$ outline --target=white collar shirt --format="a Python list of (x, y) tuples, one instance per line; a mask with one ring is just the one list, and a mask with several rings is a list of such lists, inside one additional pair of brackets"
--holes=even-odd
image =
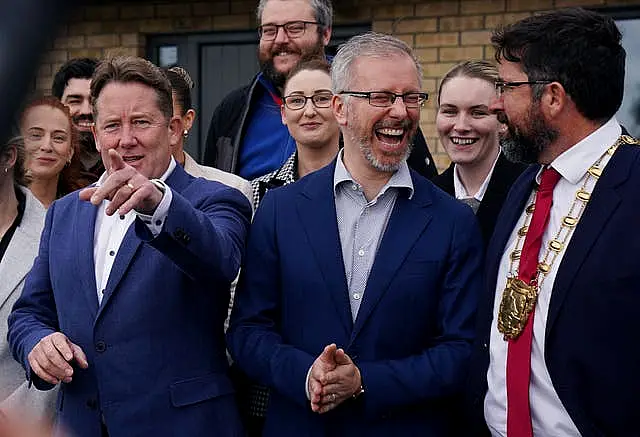
[(458, 165), (454, 164), (453, 177), (454, 191), (456, 199), (460, 199), (473, 198), (481, 203), (486, 192), (497, 162), (500, 153), (499, 151), (495, 158), (492, 166), (490, 170), (478, 190), (473, 196), (468, 193), (459, 177), (458, 172)]

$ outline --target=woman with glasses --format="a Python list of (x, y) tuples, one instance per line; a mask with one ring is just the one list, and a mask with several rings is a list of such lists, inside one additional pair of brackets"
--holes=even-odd
[(332, 96), (329, 66), (325, 60), (315, 59), (301, 63), (292, 70), (285, 83), (281, 111), (282, 123), (287, 126), (290, 134), (296, 143), (296, 150), (279, 169), (252, 181), (255, 207), (269, 189), (291, 183), (328, 164), (334, 159), (338, 151), (340, 132), (331, 107)]
[(452, 162), (451, 166), (434, 179), (434, 183), (447, 192), (470, 206), (476, 214), (486, 243), (491, 236), (496, 219), (511, 185), (524, 169), (525, 165), (509, 162), (500, 151), (500, 134), (506, 130), (506, 126), (499, 121), (497, 115), (490, 112), (489, 107), (492, 100), (497, 98), (496, 85), (499, 76), (496, 67), (488, 61), (480, 60), (471, 60), (455, 65), (443, 78), (438, 92), (436, 126), (440, 141)]

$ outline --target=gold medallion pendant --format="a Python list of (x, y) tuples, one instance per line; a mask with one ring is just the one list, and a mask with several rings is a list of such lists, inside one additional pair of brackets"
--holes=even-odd
[(505, 289), (503, 293), (499, 309), (498, 318), (498, 331), (503, 334), (505, 340), (512, 339), (516, 339), (523, 331), (528, 319), (534, 308), (538, 293), (538, 289), (537, 285), (528, 285), (523, 281), (516, 277), (509, 277), (507, 281)]

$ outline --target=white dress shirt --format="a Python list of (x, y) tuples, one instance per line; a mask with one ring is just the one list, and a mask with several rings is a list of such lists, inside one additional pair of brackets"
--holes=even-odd
[[(105, 209), (110, 201), (104, 199), (98, 208), (94, 230), (94, 251), (95, 275), (98, 299), (98, 303), (101, 304), (112, 267), (120, 246), (129, 228), (134, 222), (137, 216), (141, 218), (155, 237), (159, 234), (166, 219), (172, 198), (172, 191), (167, 187), (160, 203), (152, 216), (142, 214), (132, 210), (123, 216), (117, 212), (110, 216), (106, 216)], [(164, 182), (177, 165), (172, 157), (169, 166), (160, 179)], [(96, 183), (96, 186), (100, 186), (108, 176), (105, 172)]]
[[(533, 435), (537, 437), (561, 436), (566, 437), (580, 436), (579, 432), (555, 391), (545, 363), (544, 351), (545, 343), (545, 330), (552, 289), (558, 269), (564, 254), (563, 250), (558, 256), (540, 287), (535, 310), (531, 359), (530, 401), (533, 430)], [(567, 215), (575, 197), (575, 193), (583, 184), (589, 168), (605, 154), (601, 167), (606, 165), (610, 157), (605, 152), (613, 145), (621, 134), (621, 128), (616, 119), (612, 118), (605, 124), (556, 158), (550, 165), (562, 176), (554, 190), (549, 222), (543, 236), (540, 258), (544, 256), (549, 242), (560, 228), (562, 218)], [(523, 226), (526, 215), (523, 211), (508, 241), (500, 262), (497, 280), (489, 347), (490, 355), (490, 365), (487, 373), (488, 389), (484, 404), (484, 413), (487, 424), (493, 436), (506, 436), (507, 406), (506, 379), (507, 343), (497, 329), (497, 317), (501, 299), (510, 271), (510, 255), (515, 246), (518, 230)], [(592, 192), (596, 181), (593, 177), (586, 188), (586, 192)], [(534, 197), (533, 193), (526, 205), (532, 204)], [(540, 182), (540, 171), (535, 179)], [(564, 247), (568, 246), (571, 236)]]
[(482, 203), (483, 198), (485, 194), (490, 181), (498, 159), (500, 155), (500, 149), (495, 158), (492, 166), (490, 170), (478, 190), (474, 195), (470, 195), (466, 190), (462, 182), (459, 177), (458, 172), (458, 166), (456, 163), (454, 166), (453, 177), (454, 191), (456, 199), (460, 199), (473, 198)]

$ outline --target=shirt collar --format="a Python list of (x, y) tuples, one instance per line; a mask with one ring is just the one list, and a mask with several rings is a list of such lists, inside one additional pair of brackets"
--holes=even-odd
[[(550, 165), (565, 179), (574, 185), (579, 183), (589, 169), (616, 141), (620, 136), (622, 132), (621, 127), (614, 116), (609, 121), (557, 157)], [(540, 183), (541, 168), (536, 177), (536, 181)]]
[[(166, 180), (171, 174), (176, 167), (176, 162), (172, 155), (169, 165), (167, 169), (159, 179), (163, 181), (164, 182), (166, 182)], [(103, 173), (95, 184), (95, 186), (101, 186), (107, 176), (107, 172), (106, 169), (104, 173)]]
[(454, 166), (453, 176), (454, 190), (456, 199), (463, 199), (472, 197), (481, 202), (486, 192), (488, 185), (490, 181), (498, 159), (500, 155), (500, 151), (498, 151), (491, 168), (477, 192), (472, 196), (468, 194), (458, 175), (458, 167), (456, 163)]
[[(405, 159), (401, 164), (398, 170), (394, 173), (386, 184), (385, 184), (376, 197), (380, 196), (390, 188), (406, 189), (408, 194), (407, 197), (409, 199), (413, 198), (414, 188), (409, 169)], [(338, 186), (345, 182), (358, 184), (352, 177), (344, 165), (343, 160), (343, 153), (344, 149), (340, 149), (336, 160), (336, 164), (334, 174), (334, 194), (338, 195)]]

